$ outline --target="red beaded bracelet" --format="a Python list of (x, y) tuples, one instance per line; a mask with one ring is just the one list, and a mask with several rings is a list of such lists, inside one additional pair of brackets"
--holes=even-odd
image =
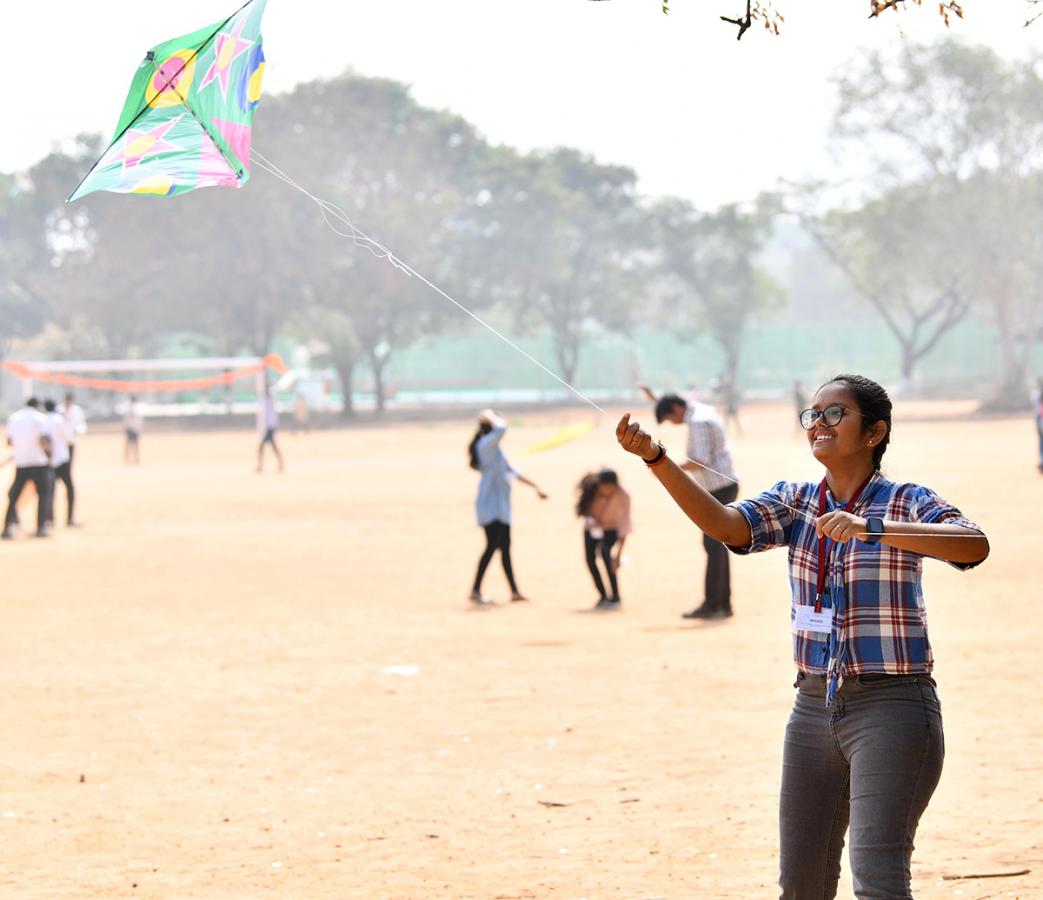
[(661, 464), (667, 457), (667, 453), (665, 447), (661, 442), (657, 442), (659, 449), (658, 453), (652, 461), (645, 460), (647, 468), (652, 468)]

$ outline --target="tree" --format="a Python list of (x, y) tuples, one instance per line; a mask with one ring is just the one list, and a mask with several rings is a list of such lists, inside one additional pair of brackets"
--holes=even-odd
[(592, 326), (622, 331), (628, 327), (641, 294), (640, 275), (648, 252), (641, 210), (636, 200), (636, 173), (625, 167), (601, 165), (576, 150), (566, 149), (523, 156), (500, 148), (486, 173), (488, 188), (481, 204), (477, 228), (486, 241), (480, 245), (486, 284), (494, 285), (490, 298), (513, 310), (519, 326), (547, 327), (554, 343), (558, 372), (568, 384), (575, 382), (584, 342)]
[(312, 357), (313, 361), (320, 357), (325, 358), (336, 371), (341, 384), (343, 398), (342, 413), (343, 418), (353, 418), (356, 412), (353, 399), (355, 371), (361, 359), (360, 346), (350, 317), (343, 310), (324, 305), (312, 296), (291, 322), (291, 329), (301, 337), (320, 340), (327, 352)]
[(672, 200), (661, 202), (654, 211), (656, 233), (661, 249), (661, 279), (660, 314), (665, 324), (682, 334), (708, 330), (724, 354), (726, 382), (737, 387), (742, 347), (746, 329), (755, 312), (781, 298), (781, 290), (756, 262), (769, 236), (775, 205), (765, 197), (753, 211), (744, 211), (736, 204), (728, 205), (713, 213), (698, 213), (688, 201)]
[(897, 187), (853, 210), (836, 209), (822, 216), (802, 215), (802, 225), (865, 301), (879, 314), (899, 345), (902, 382), (908, 387), (918, 364), (948, 332), (966, 317), (974, 298), (973, 248), (966, 224), (975, 214), (976, 195), (953, 178), (939, 177), (923, 183)]
[[(456, 264), (457, 243), (477, 191), (471, 174), (485, 146), (470, 124), (455, 115), (420, 107), (401, 83), (346, 75), (332, 81), (305, 84), (281, 100), (277, 114), (266, 116), (266, 152), (293, 160), (293, 169), (309, 173), (309, 190), (338, 204), (376, 242), (386, 243), (399, 258), (434, 281), (465, 292), (467, 287)], [(348, 242), (322, 228), (315, 218), (316, 208), (301, 197), (293, 200), (313, 221), (299, 250), (300, 280), (309, 284), (311, 301), (341, 316), (343, 340), (338, 369), (343, 380), (351, 381), (356, 360), (365, 359), (373, 375), (378, 411), (385, 410), (388, 367), (395, 351), (440, 327), (453, 308), (420, 283), (382, 258), (365, 251), (378, 245), (359, 240)], [(332, 227), (343, 230), (346, 225), (333, 219)]]
[(0, 359), (8, 354), (10, 342), (14, 339), (28, 337), (37, 332), (43, 324), (44, 314), (42, 299), (29, 286), (27, 275), (38, 262), (45, 245), (45, 223), (27, 214), (26, 205), (19, 197), (21, 191), (13, 177), (0, 175), (0, 231), (5, 237), (0, 243)]
[(988, 309), (996, 324), (1001, 362), (1001, 379), (988, 403), (992, 409), (1015, 410), (1025, 408), (1028, 395), (1029, 369), (1036, 343), (1043, 335), (1043, 172), (1023, 176), (1000, 171), (978, 173), (967, 186), (976, 194), (975, 214), (969, 225), (974, 246), (974, 284), (982, 306)]
[(176, 243), (188, 230), (171, 206), (146, 199), (98, 193), (74, 204), (66, 204), (65, 197), (103, 149), (99, 136), (81, 136), (72, 154), (52, 153), (30, 170), (29, 177), (39, 186), (52, 254), (48, 266), (37, 269), (33, 283), (48, 296), (50, 319), (65, 333), (64, 352), (74, 356), (87, 352), (121, 359), (149, 352), (159, 334), (172, 323), (171, 311), (181, 299), (175, 291)]
[(838, 82), (840, 104), (834, 127), (836, 137), (855, 150), (869, 167), (867, 182), (877, 190), (874, 200), (897, 191), (909, 190), (915, 197), (916, 185), (935, 184), (928, 196), (945, 195), (945, 204), (965, 198), (955, 220), (923, 213), (917, 241), (935, 246), (934, 258), (941, 260), (948, 241), (963, 250), (949, 253), (950, 266), (961, 271), (952, 279), (974, 290), (978, 307), (994, 321), (1002, 354), (1002, 373), (995, 401), (1023, 393), (1028, 357), (1009, 348), (1030, 345), (1038, 316), (1037, 267), (1040, 256), (1033, 243), (1038, 214), (1030, 199), (1037, 196), (1037, 174), (1043, 166), (1043, 81), (1036, 58), (1004, 62), (990, 50), (949, 41), (930, 47), (907, 45), (891, 56), (873, 52), (845, 70)]
[(81, 161), (60, 153), (52, 153), (23, 176), (0, 176), (0, 267), (0, 357), (5, 356), (13, 339), (30, 337), (41, 329), (50, 311), (44, 279), (60, 262), (64, 239), (58, 214), (64, 199), (62, 178), (68, 179)]
[(183, 297), (174, 310), (173, 323), (180, 328), (203, 328), (226, 355), (245, 353), (262, 356), (270, 352), (274, 338), (293, 313), (301, 305), (308, 290), (308, 250), (311, 235), (318, 227), (314, 211), (301, 203), (294, 193), (255, 166), (251, 180), (243, 191), (201, 190), (175, 199), (166, 205), (160, 222), (165, 234), (176, 235), (170, 246), (177, 255), (177, 263), (168, 274)]

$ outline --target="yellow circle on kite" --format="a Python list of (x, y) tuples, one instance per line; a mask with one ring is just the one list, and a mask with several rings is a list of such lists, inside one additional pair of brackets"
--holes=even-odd
[(143, 180), (137, 183), (132, 189), (132, 193), (139, 194), (167, 196), (173, 190), (174, 184), (173, 180), (170, 176), (164, 175), (158, 175)]
[(146, 103), (153, 108), (164, 108), (184, 104), (193, 81), (196, 61), (196, 49), (188, 48), (176, 52), (156, 66), (146, 88)]
[(265, 65), (262, 61), (258, 67), (251, 76), (248, 84), (247, 99), (249, 103), (257, 103), (260, 99), (262, 91), (262, 83)]

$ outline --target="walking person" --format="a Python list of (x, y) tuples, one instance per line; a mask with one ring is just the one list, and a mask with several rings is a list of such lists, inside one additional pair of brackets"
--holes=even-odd
[(129, 403), (122, 418), (125, 432), (125, 441), (124, 460), (125, 464), (140, 464), (140, 437), (143, 426), (144, 418), (142, 407), (136, 396), (132, 394), (129, 398)]
[(35, 398), (29, 398), (25, 406), (11, 415), (7, 422), (7, 443), (11, 446), (15, 469), (15, 477), (8, 494), (9, 500), (1, 539), (13, 538), (13, 527), (17, 521), (17, 504), (25, 485), (31, 481), (34, 485), (37, 495), (37, 508), (36, 537), (47, 537), (46, 516), (50, 471), (50, 455), (51, 449), (50, 422), (39, 409), (39, 401)]
[(65, 485), (67, 504), (67, 523), (71, 524), (73, 520), (74, 494), (70, 472), (71, 459), (70, 452), (70, 443), (74, 436), (72, 426), (64, 413), (60, 411), (52, 400), (46, 400), (44, 404), (45, 413), (50, 422), (51, 434), (51, 445), (48, 498), (46, 513), (46, 524), (51, 529), (54, 524), (54, 512), (56, 485), (59, 480)]
[[(733, 465), (730, 447), (722, 421), (712, 406), (701, 402), (692, 391), (687, 400), (673, 393), (657, 398), (648, 386), (642, 385), (641, 390), (654, 403), (657, 423), (668, 421), (674, 424), (685, 424), (688, 430), (687, 457), (680, 467), (722, 504), (734, 501), (738, 495), (738, 476)], [(719, 619), (732, 617), (729, 554), (723, 544), (704, 532), (703, 544), (707, 559), (704, 581), (704, 599), (700, 605), (682, 614), (685, 619)]]
[(67, 469), (64, 473), (56, 471), (56, 475), (66, 484), (68, 503), (68, 512), (67, 527), (78, 527), (79, 524), (74, 517), (74, 499), (75, 495), (72, 472), (77, 440), (87, 431), (86, 417), (82, 408), (76, 403), (72, 392), (67, 392), (64, 397), (64, 402), (60, 409), (67, 422), (69, 458)]
[(684, 474), (653, 439), (625, 415), (616, 429), (621, 447), (642, 457), (688, 518), (739, 554), (788, 547), (793, 651), (797, 672), (795, 705), (785, 732), (780, 808), (780, 882), (782, 900), (835, 897), (846, 832), (856, 898), (910, 898), (910, 862), (916, 830), (940, 777), (945, 746), (922, 588), (922, 559), (932, 557), (966, 570), (984, 561), (990, 550), (984, 532), (926, 486), (889, 481), (879, 470), (892, 430), (892, 404), (883, 387), (859, 375), (841, 375), (820, 387), (801, 419), (813, 457), (826, 469), (821, 483), (781, 482), (753, 499), (725, 505)]
[[(586, 475), (578, 485), (577, 515), (584, 519), (584, 547), (586, 563), (600, 597), (593, 609), (600, 611), (610, 611), (622, 608), (618, 582), (618, 571), (626, 539), (632, 530), (630, 515), (630, 495), (621, 487), (616, 471), (604, 469), (599, 472)], [(599, 556), (603, 564), (611, 593), (607, 593), (598, 565)]]
[(479, 562), (470, 600), (478, 605), (487, 605), (492, 602), (481, 593), (481, 586), (487, 568), (494, 554), (499, 550), (503, 567), (511, 592), (511, 602), (522, 602), (528, 599), (519, 590), (514, 576), (510, 553), (511, 503), (511, 481), (516, 480), (534, 489), (541, 500), (546, 500), (547, 496), (535, 483), (521, 475), (509, 463), (500, 446), (507, 429), (506, 422), (492, 410), (487, 409), (480, 414), (478, 429), (468, 447), (470, 466), (481, 473), (476, 502), (477, 522), (485, 531), (486, 545)]
[(264, 450), (266, 445), (270, 445), (276, 457), (279, 472), (284, 471), (284, 462), (283, 457), (276, 442), (276, 435), (279, 425), (279, 413), (274, 399), (271, 394), (270, 388), (266, 387), (258, 409), (258, 429), (262, 436), (257, 452), (257, 472), (261, 473), (263, 469)]
[(72, 392), (67, 392), (64, 396), (64, 401), (60, 409), (69, 423), (72, 438), (69, 443), (70, 459), (70, 468), (74, 460), (76, 440), (87, 432), (86, 417), (83, 409), (76, 403)]

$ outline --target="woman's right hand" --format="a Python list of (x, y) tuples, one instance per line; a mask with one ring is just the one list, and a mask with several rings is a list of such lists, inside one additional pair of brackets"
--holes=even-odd
[(617, 426), (616, 433), (617, 441), (624, 450), (640, 457), (647, 462), (655, 459), (659, 451), (659, 446), (652, 438), (650, 434), (642, 430), (638, 422), (630, 423), (630, 414), (626, 413), (621, 419)]

